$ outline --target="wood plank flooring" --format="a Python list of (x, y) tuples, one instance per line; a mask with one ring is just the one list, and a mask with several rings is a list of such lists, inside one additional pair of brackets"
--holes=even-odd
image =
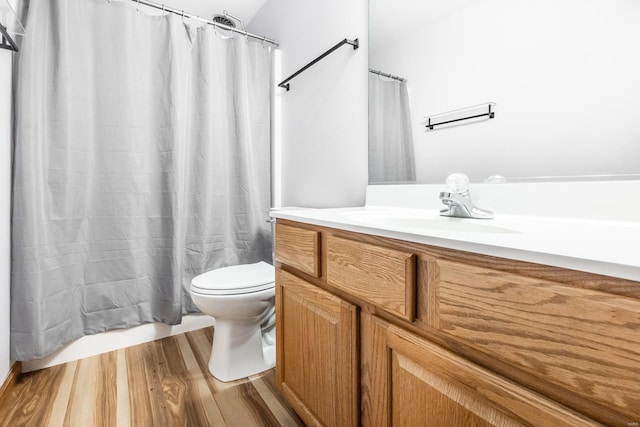
[(0, 408), (0, 426), (130, 426), (134, 427), (159, 426), (227, 426), (231, 427), (272, 426), (305, 426), (282, 399), (276, 387), (274, 370), (230, 383), (222, 383), (209, 374), (207, 367), (214, 329), (210, 327), (25, 374), (21, 378)]

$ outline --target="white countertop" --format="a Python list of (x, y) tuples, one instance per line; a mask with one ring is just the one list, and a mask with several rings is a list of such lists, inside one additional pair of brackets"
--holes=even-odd
[[(494, 219), (485, 220), (442, 217), (434, 206), (422, 206), (418, 209), (394, 206), (383, 206), (368, 196), (368, 206), (352, 208), (311, 209), (285, 208), (271, 211), (271, 217), (285, 219), (356, 232), (500, 257), (537, 263), (640, 281), (640, 221), (618, 220), (605, 220), (595, 217), (572, 218), (567, 216), (547, 217), (496, 212)], [(398, 191), (390, 188), (383, 191)]]

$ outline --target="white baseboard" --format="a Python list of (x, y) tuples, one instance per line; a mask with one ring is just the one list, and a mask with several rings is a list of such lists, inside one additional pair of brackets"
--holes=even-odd
[(167, 337), (214, 325), (214, 318), (208, 315), (194, 314), (183, 316), (181, 324), (172, 326), (160, 323), (150, 323), (126, 329), (114, 330), (102, 333), (81, 337), (46, 358), (22, 362), (22, 372), (29, 372), (108, 352)]

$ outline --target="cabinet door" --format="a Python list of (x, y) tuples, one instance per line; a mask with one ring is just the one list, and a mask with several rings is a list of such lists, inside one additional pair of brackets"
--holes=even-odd
[(277, 269), (276, 283), (277, 381), (281, 391), (307, 425), (342, 426), (358, 426), (358, 342), (357, 307), (281, 269)]
[(482, 368), (424, 339), (370, 315), (363, 314), (361, 318), (362, 362), (362, 424), (366, 426), (432, 426), (436, 427), (479, 426), (594, 426), (598, 424), (562, 406)]

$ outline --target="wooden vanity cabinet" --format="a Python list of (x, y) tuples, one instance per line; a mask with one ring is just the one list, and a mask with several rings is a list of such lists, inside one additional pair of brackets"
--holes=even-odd
[[(640, 425), (640, 283), (596, 275), (297, 223), (278, 219), (276, 229), (277, 382), (284, 395), (308, 425), (345, 426), (553, 426)], [(278, 242), (282, 229), (285, 242), (301, 241), (303, 257), (296, 253), (296, 244)]]

